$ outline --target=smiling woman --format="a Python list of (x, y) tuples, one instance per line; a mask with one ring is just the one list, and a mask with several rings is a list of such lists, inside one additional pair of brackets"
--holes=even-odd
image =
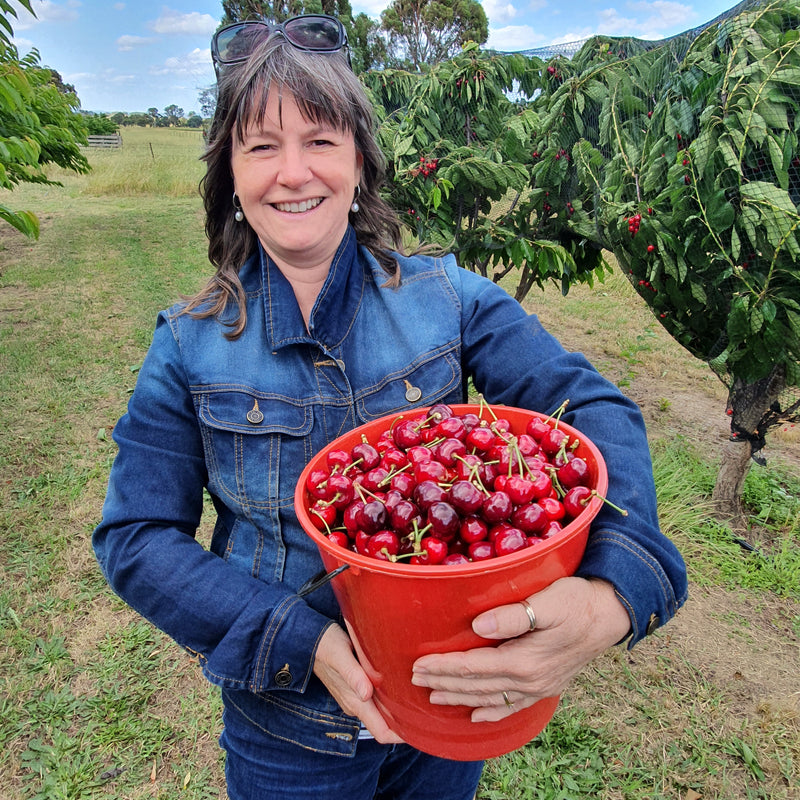
[[(577, 575), (475, 616), (471, 630), (490, 645), (454, 653), (427, 652), (404, 678), (439, 706), (466, 706), (469, 720), (486, 728), (558, 693), (590, 660), (618, 641), (634, 644), (669, 619), (686, 598), (686, 574), (681, 556), (659, 530), (648, 444), (639, 409), (577, 354), (569, 353), (499, 285), (458, 267), (453, 257), (401, 253), (398, 218), (382, 198), (383, 163), (368, 99), (344, 56), (337, 21), (315, 15), (309, 24), (330, 26), (324, 50), (314, 48), (315, 37), (292, 38), (305, 23), (250, 26), (245, 53), (218, 46), (218, 106), (209, 136), (203, 191), (210, 258), (217, 273), (197, 296), (162, 313), (126, 413), (113, 430), (119, 449), (93, 545), (107, 581), (130, 605), (198, 657), (206, 677), (222, 691), (227, 791), (231, 800), (278, 796), (306, 800), (344, 795), (353, 800), (473, 800), (483, 764), (424, 752), (403, 742), (378, 709), (369, 676), (357, 658), (330, 585), (313, 581), (323, 567), (319, 552), (298, 521), (293, 500), (299, 476), (310, 459), (340, 435), (374, 419), (464, 402), (470, 382), (488, 403), (552, 413), (570, 396), (563, 422), (581, 431), (604, 453), (609, 479), (609, 500), (628, 515), (604, 507), (596, 516)], [(194, 540), (203, 510), (204, 489), (212, 497), (216, 521), (209, 551)]]

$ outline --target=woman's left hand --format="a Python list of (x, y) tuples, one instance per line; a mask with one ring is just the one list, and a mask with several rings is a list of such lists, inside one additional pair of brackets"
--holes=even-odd
[(527, 599), (536, 616), (536, 629), (530, 633), (530, 620), (523, 605), (518, 602), (485, 612), (473, 620), (473, 631), (484, 638), (506, 640), (496, 647), (481, 647), (469, 651), (427, 655), (414, 662), (412, 682), (416, 685), (431, 688), (430, 703), (441, 705), (465, 705), (473, 708), (472, 721), (496, 721), (531, 705), (543, 698), (559, 695), (578, 672), (594, 658), (625, 637), (631, 627), (628, 614), (609, 582), (568, 576)]

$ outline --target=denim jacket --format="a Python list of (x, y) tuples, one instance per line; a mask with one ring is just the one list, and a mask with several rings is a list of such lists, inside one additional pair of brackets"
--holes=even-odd
[[(293, 511), (293, 493), (299, 473), (314, 453), (350, 428), (385, 415), (438, 402), (464, 402), (468, 378), (487, 401), (550, 413), (569, 398), (565, 420), (596, 442), (608, 463), (610, 500), (628, 510), (626, 517), (609, 508), (597, 515), (578, 574), (610, 580), (632, 619), (629, 647), (671, 617), (686, 598), (685, 564), (671, 542), (659, 532), (648, 445), (639, 409), (578, 354), (566, 352), (517, 302), (491, 281), (457, 267), (454, 258), (399, 257), (401, 287), (385, 288), (386, 274), (348, 228), (306, 326), (289, 283), (262, 250), (250, 257), (239, 275), (246, 293), (247, 324), (243, 334), (231, 342), (221, 320), (181, 315), (179, 305), (161, 314), (127, 411), (113, 431), (119, 450), (112, 469), (102, 519), (92, 541), (107, 582), (127, 603), (199, 658), (205, 676), (255, 725), (281, 738), (318, 751), (352, 755), (359, 722), (344, 714), (312, 671), (316, 645), (340, 612), (328, 586), (301, 598), (296, 590), (323, 568), (314, 543), (300, 528)], [(195, 540), (206, 488), (217, 516), (209, 551)]]

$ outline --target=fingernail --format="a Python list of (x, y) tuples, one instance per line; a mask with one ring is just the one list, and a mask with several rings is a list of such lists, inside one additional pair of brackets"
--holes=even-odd
[(477, 635), (486, 637), (495, 634), (497, 631), (497, 625), (495, 615), (490, 613), (491, 614), (482, 615), (476, 618), (472, 623), (473, 630)]

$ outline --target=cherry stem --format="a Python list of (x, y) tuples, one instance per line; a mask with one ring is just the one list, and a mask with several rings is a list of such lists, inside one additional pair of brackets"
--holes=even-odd
[(626, 516), (628, 515), (628, 511), (621, 508), (609, 500), (594, 489), (592, 491), (592, 495), (600, 498), (603, 502), (611, 507), (620, 513), (621, 515)]

